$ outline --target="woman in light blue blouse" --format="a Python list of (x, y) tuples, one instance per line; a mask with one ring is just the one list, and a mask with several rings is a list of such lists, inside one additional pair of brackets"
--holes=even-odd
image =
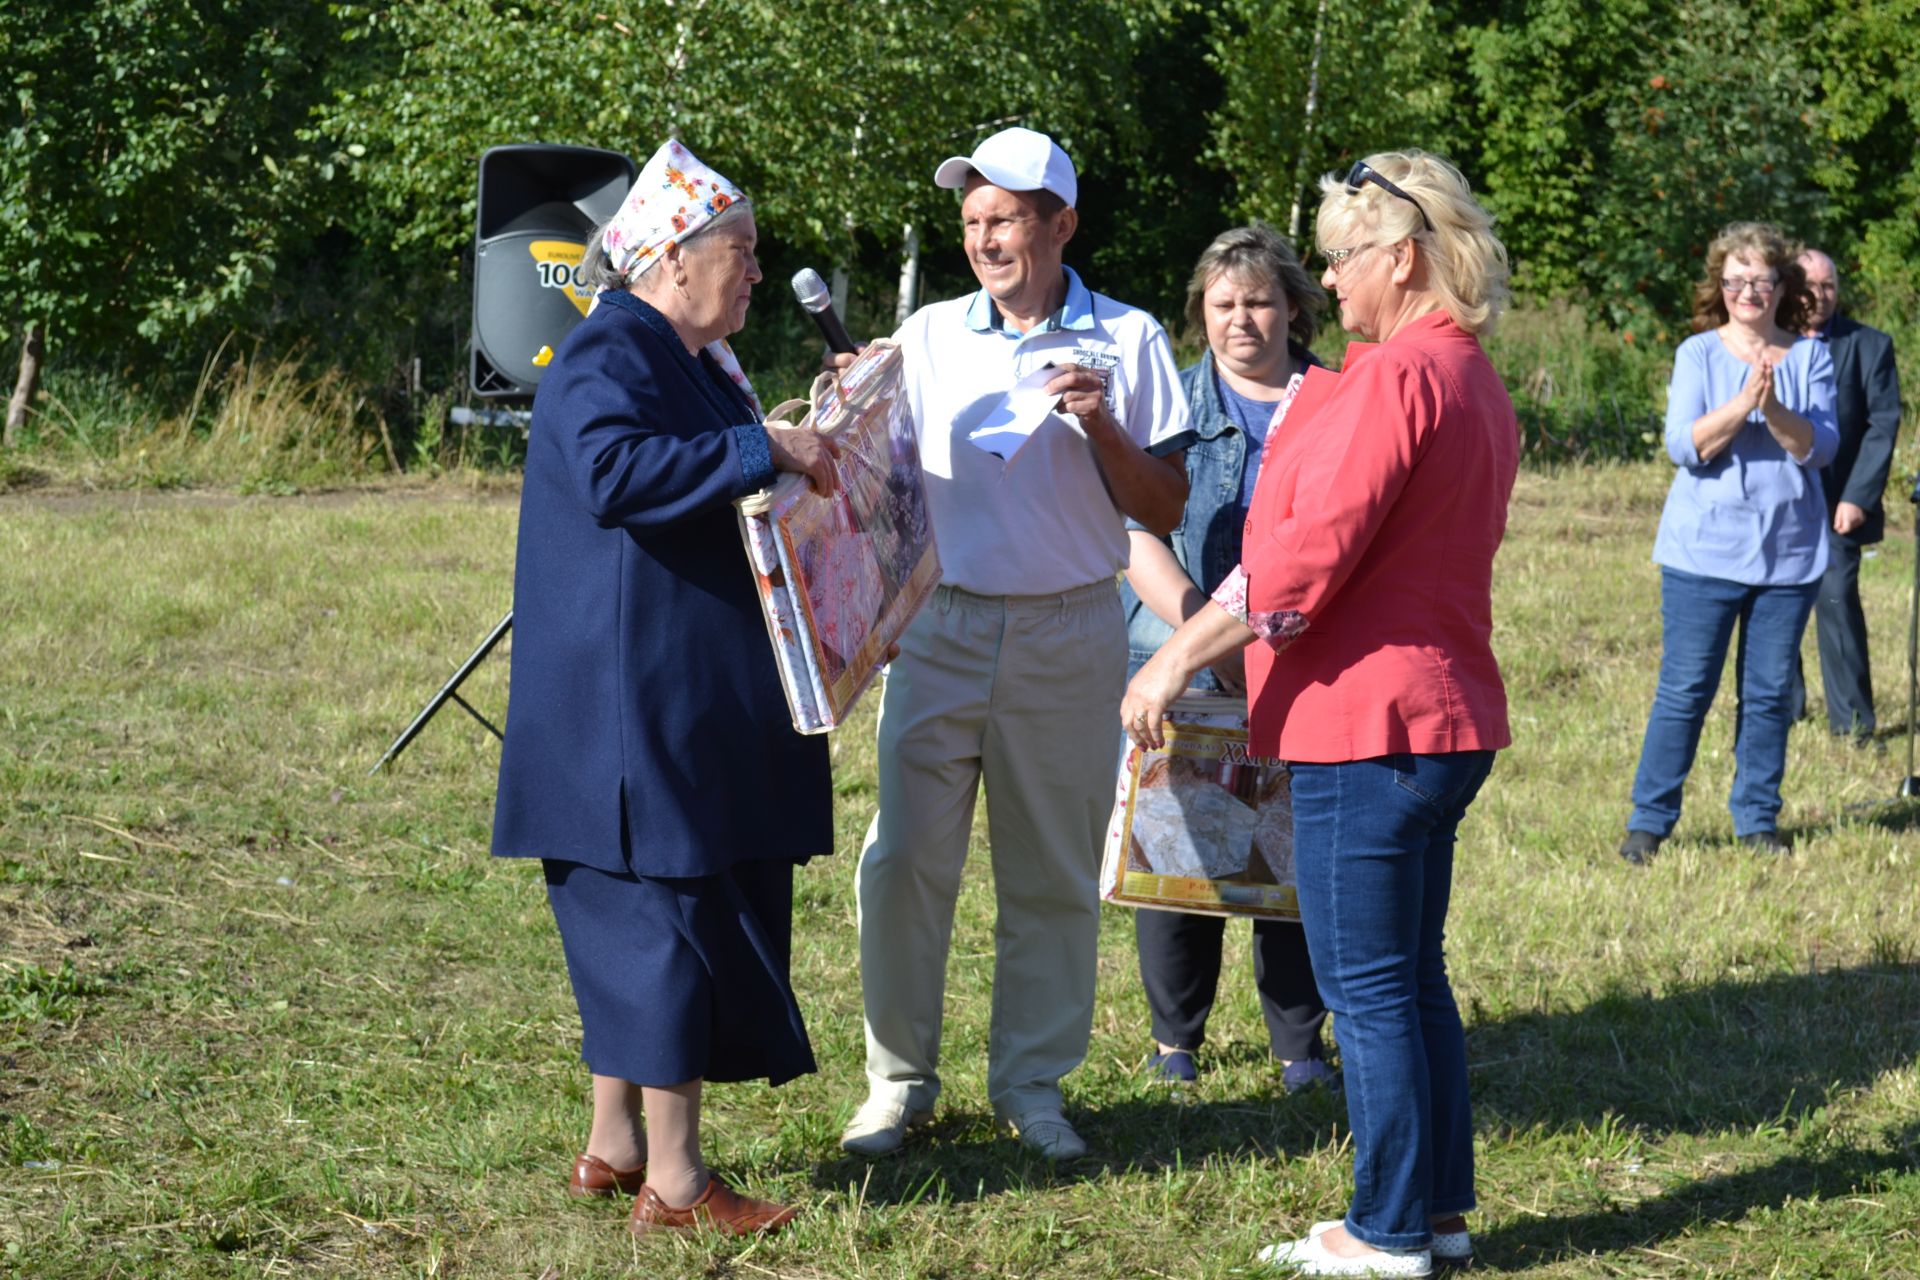
[(1659, 679), (1632, 791), (1633, 808), (1619, 854), (1635, 865), (1649, 860), (1679, 819), (1683, 789), (1731, 642), (1738, 633), (1735, 774), (1729, 802), (1737, 838), (1759, 852), (1785, 853), (1790, 846), (1778, 829), (1795, 657), (1827, 558), (1825, 509), (1818, 475), (1837, 450), (1832, 362), (1822, 343), (1797, 336), (1812, 302), (1797, 260), (1799, 247), (1768, 223), (1732, 223), (1709, 245), (1705, 275), (1694, 291), (1694, 335), (1679, 346), (1670, 385), (1665, 428), (1666, 449), (1678, 468), (1663, 513), (1652, 557), (1662, 570), (1663, 651)]

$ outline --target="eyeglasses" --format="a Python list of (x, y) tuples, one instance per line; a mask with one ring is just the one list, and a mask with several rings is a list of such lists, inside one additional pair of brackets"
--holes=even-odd
[(1352, 247), (1321, 250), (1320, 255), (1334, 273), (1338, 275), (1344, 266), (1354, 255), (1374, 246), (1369, 244)]
[(1412, 204), (1420, 214), (1425, 231), (1432, 233), (1434, 228), (1424, 209), (1415, 198), (1380, 174), (1363, 160), (1355, 162), (1345, 178), (1345, 192), (1351, 196), (1359, 196), (1363, 185), (1370, 182), (1388, 193)]
[(1756, 296), (1762, 298), (1771, 296), (1778, 286), (1777, 277), (1756, 278), (1746, 279), (1727, 277), (1720, 281), (1722, 292), (1731, 297), (1738, 297), (1749, 290)]

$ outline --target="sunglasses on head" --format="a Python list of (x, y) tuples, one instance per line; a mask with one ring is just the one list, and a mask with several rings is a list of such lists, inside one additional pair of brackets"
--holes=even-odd
[(1434, 228), (1424, 209), (1415, 198), (1376, 171), (1363, 160), (1355, 162), (1345, 178), (1345, 192), (1351, 196), (1359, 196), (1363, 185), (1370, 182), (1388, 193), (1412, 204), (1420, 214), (1425, 230), (1432, 234)]

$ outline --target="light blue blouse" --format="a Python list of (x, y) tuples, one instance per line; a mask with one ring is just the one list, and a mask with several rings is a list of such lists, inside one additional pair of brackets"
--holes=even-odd
[(1664, 434), (1668, 454), (1679, 468), (1667, 497), (1653, 552), (1653, 562), (1679, 571), (1751, 585), (1800, 585), (1820, 578), (1827, 561), (1826, 516), (1819, 471), (1833, 459), (1839, 442), (1834, 413), (1835, 373), (1826, 345), (1812, 339), (1799, 339), (1774, 370), (1775, 398), (1811, 423), (1814, 441), (1807, 459), (1798, 461), (1773, 438), (1758, 410), (1743, 424), (1728, 449), (1705, 463), (1691, 440), (1695, 419), (1727, 403), (1746, 383), (1752, 368), (1733, 354), (1714, 330), (1690, 336), (1677, 350), (1669, 391)]

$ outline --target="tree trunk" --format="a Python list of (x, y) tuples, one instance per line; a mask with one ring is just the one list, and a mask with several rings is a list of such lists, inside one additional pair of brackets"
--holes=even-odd
[(847, 312), (847, 298), (849, 287), (849, 272), (845, 263), (836, 263), (831, 274), (830, 287), (830, 295), (834, 311), (841, 316), (844, 323)]
[(1305, 185), (1319, 96), (1319, 70), (1326, 25), (1327, 0), (1319, 0), (1311, 52), (1308, 89), (1305, 105), (1304, 118), (1293, 171), (1293, 198), (1289, 216), (1288, 237), (1298, 252), (1301, 243), (1302, 195)]
[(0, 446), (11, 448), (18, 443), (20, 433), (24, 427), (28, 410), (38, 386), (44, 355), (44, 334), (42, 325), (34, 321), (27, 326), (16, 385), (8, 406), (3, 435), (0, 435)]
[(920, 243), (916, 226), (912, 224), (905, 224), (896, 307), (895, 326), (897, 330), (917, 308), (919, 289)]

